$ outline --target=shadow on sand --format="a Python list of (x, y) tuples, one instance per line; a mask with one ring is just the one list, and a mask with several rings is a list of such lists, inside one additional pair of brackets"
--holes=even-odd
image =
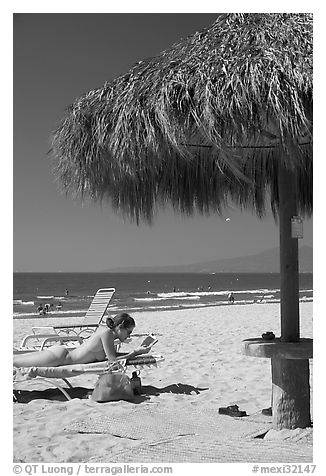
[[(135, 396), (135, 400), (132, 402), (137, 404), (150, 399), (151, 396), (158, 396), (161, 394), (167, 393), (185, 395), (197, 395), (204, 391), (209, 389), (207, 388), (201, 388), (186, 384), (180, 383), (172, 384), (162, 388), (159, 388), (154, 386), (146, 385), (142, 386), (142, 394), (138, 396)], [(33, 400), (40, 399), (59, 401), (67, 401), (66, 397), (56, 387), (44, 390), (34, 390), (30, 391), (26, 390), (20, 390), (14, 389), (13, 391), (14, 403), (28, 403)], [(93, 388), (75, 387), (73, 388), (65, 388), (65, 390), (71, 399), (77, 398), (80, 399), (88, 399), (93, 392)]]

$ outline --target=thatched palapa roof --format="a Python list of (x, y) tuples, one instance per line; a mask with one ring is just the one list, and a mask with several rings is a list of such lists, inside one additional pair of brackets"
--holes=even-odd
[(280, 162), (297, 174), (299, 211), (304, 215), (312, 212), (312, 16), (308, 14), (220, 14), (212, 26), (174, 45), (157, 56), (139, 62), (124, 75), (78, 98), (69, 108), (54, 134), (52, 151), (56, 161), (56, 173), (64, 191), (97, 200), (109, 200), (114, 208), (135, 219), (151, 220), (157, 206), (170, 202), (176, 210), (189, 214), (198, 211), (202, 213), (221, 212), (228, 202), (254, 209), (259, 216), (263, 216), (267, 197), (276, 215), (278, 207), (278, 193), (277, 172)]

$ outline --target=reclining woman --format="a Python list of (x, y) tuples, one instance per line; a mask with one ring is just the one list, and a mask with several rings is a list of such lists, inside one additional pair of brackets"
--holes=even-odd
[(95, 332), (78, 347), (70, 349), (62, 345), (55, 345), (45, 350), (14, 355), (13, 367), (29, 367), (33, 366), (42, 367), (55, 367), (63, 365), (82, 364), (107, 360), (111, 362), (121, 358), (130, 358), (149, 352), (151, 347), (146, 347), (142, 346), (126, 354), (118, 354), (115, 349), (114, 340), (118, 338), (120, 342), (124, 342), (131, 334), (135, 327), (135, 321), (128, 313), (121, 313), (112, 318), (108, 317), (106, 320), (106, 325), (99, 326)]

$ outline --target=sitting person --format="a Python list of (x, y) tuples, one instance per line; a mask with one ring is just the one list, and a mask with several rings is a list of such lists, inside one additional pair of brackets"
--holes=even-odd
[(34, 366), (41, 367), (55, 367), (63, 365), (80, 364), (84, 364), (99, 361), (103, 361), (107, 359), (110, 362), (123, 358), (130, 358), (150, 352), (151, 346), (146, 347), (142, 346), (129, 353), (123, 354), (117, 354), (113, 340), (118, 339), (123, 342), (130, 336), (135, 327), (135, 321), (128, 313), (121, 313), (112, 318), (108, 317), (106, 320), (106, 325), (99, 326), (95, 332), (78, 347), (70, 349), (62, 345), (55, 345), (45, 350), (14, 355), (13, 363), (15, 367), (30, 367)]

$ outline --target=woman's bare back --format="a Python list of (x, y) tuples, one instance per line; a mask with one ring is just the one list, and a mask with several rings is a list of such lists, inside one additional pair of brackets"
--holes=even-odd
[(74, 349), (69, 351), (66, 359), (70, 364), (81, 363), (87, 363), (106, 360), (107, 356), (103, 346), (103, 340), (110, 342), (114, 347), (114, 340), (111, 329), (104, 327), (100, 327), (88, 338), (79, 346)]

